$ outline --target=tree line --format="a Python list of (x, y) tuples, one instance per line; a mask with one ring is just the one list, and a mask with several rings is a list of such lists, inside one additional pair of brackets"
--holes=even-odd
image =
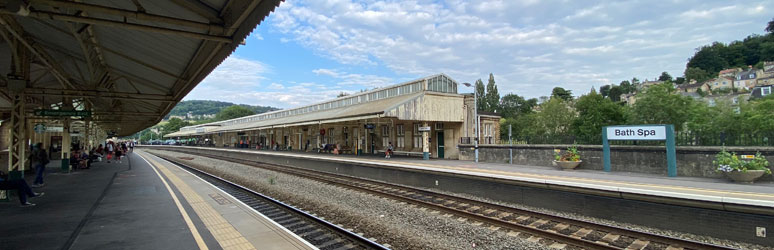
[[(774, 95), (747, 102), (740, 97), (735, 104), (732, 98), (715, 100), (712, 104), (679, 94), (670, 80), (663, 83), (651, 86), (637, 93), (637, 101), (632, 105), (626, 105), (606, 97), (593, 89), (588, 93), (577, 98), (566, 95), (569, 91), (558, 87), (553, 90), (550, 98), (539, 104), (529, 101), (514, 112), (501, 112), (501, 141), (508, 142), (508, 125), (512, 126), (513, 140), (524, 140), (528, 138), (560, 138), (570, 136), (578, 138), (576, 142), (596, 144), (601, 143), (602, 127), (612, 125), (637, 124), (673, 124), (678, 132), (688, 131), (715, 136), (723, 134), (733, 135), (744, 134), (769, 133), (774, 132)], [(503, 98), (501, 104), (502, 111), (512, 106)], [(514, 94), (508, 94), (514, 99), (522, 98)]]
[(701, 82), (713, 78), (722, 70), (730, 68), (745, 68), (752, 66), (762, 70), (764, 61), (774, 61), (774, 19), (771, 20), (764, 30), (768, 34), (762, 35), (754, 34), (748, 36), (741, 41), (737, 40), (726, 44), (721, 42), (717, 42), (697, 48), (695, 54), (688, 60), (684, 74), (687, 81), (694, 80)]

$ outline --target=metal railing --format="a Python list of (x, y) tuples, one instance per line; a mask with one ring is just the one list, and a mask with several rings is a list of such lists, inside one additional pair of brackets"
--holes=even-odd
[[(741, 133), (721, 132), (681, 131), (675, 134), (676, 145), (681, 146), (774, 146), (774, 130), (772, 131)], [(513, 144), (568, 144), (591, 145), (602, 145), (602, 140), (601, 135), (593, 136), (580, 136), (569, 134), (560, 134), (558, 135), (550, 135), (522, 136), (513, 138)], [(655, 146), (664, 145), (664, 141), (630, 141), (609, 141), (613, 145), (642, 145)], [(506, 145), (509, 141), (505, 138), (500, 141)], [(466, 140), (460, 140), (463, 145)]]

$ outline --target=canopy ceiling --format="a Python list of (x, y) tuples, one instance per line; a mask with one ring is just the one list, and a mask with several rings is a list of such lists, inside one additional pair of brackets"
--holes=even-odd
[(277, 0), (242, 1), (238, 0), (171, 0), (167, 1), (147, 0), (58, 1), (52, 0), (0, 0), (0, 98), (0, 110), (9, 111), (13, 94), (8, 87), (10, 82), (26, 79), (26, 87), (22, 90), (26, 97), (26, 109), (84, 109), (92, 111), (92, 120), (107, 131), (115, 132), (119, 136), (130, 135), (158, 122), (188, 93), (240, 45), (249, 34), (281, 2)]

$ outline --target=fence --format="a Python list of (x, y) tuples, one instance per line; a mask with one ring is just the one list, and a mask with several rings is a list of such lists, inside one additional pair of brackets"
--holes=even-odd
[[(714, 132), (680, 131), (675, 134), (675, 142), (677, 146), (774, 146), (774, 131), (770, 131), (753, 133), (736, 133)], [(601, 145), (602, 140), (601, 135), (597, 136), (556, 135), (540, 135), (538, 136), (525, 136), (513, 138), (513, 144), (569, 144), (592, 145)], [(664, 141), (609, 141), (613, 145), (646, 145), (653, 146), (664, 145)], [(509, 143), (507, 138), (501, 138), (501, 144), (507, 144)]]
[[(496, 141), (494, 137), (486, 136), (488, 137), (482, 137), (480, 141), (481, 144), (496, 144)], [(473, 144), (475, 140), (475, 137), (461, 137), (460, 140), (460, 144)]]

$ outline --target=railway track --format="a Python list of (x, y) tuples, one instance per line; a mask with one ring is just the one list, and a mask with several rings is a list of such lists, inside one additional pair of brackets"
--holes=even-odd
[(210, 183), (264, 215), (310, 243), (321, 250), (346, 250), (375, 249), (384, 250), (388, 248), (354, 233), (326, 221), (322, 219), (279, 201), (217, 176), (205, 172), (189, 166), (174, 159), (153, 154), (156, 156), (166, 160), (187, 170), (193, 174)]
[[(206, 154), (194, 154), (200, 156), (243, 164), (310, 179), (338, 186), (420, 206), (469, 220), (486, 224), (494, 228), (510, 230), (509, 234), (545, 244), (554, 248), (567, 249), (667, 249), (671, 250), (684, 249), (732, 249), (727, 247), (644, 232), (563, 217), (490, 203), (413, 188), (370, 180), (289, 166), (279, 166), (243, 159), (238, 159)], [(179, 152), (189, 154), (189, 152)]]

